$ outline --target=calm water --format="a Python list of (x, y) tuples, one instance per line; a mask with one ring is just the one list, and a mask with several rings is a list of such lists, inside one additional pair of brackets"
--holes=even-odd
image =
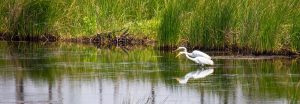
[[(300, 61), (295, 59), (224, 59), (213, 55), (216, 66), (202, 68), (196, 65), (183, 56), (175, 59), (176, 53), (158, 51), (151, 48), (145, 48), (125, 49), (113, 47), (107, 48), (97, 48), (87, 45), (59, 43), (35, 43), (17, 42), (13, 43), (9, 42), (0, 42), (0, 103), (49, 103), (54, 104), (59, 103), (70, 104), (77, 103), (92, 104), (90, 103), (105, 104), (135, 103), (142, 104), (148, 103), (163, 104), (200, 104), (198, 103), (207, 104), (253, 104), (257, 103), (268, 104), (300, 103)], [(191, 76), (187, 81), (187, 76)]]

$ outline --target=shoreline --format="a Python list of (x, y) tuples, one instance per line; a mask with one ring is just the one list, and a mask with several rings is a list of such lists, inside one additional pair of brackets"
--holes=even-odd
[[(63, 37), (48, 34), (44, 35), (36, 36), (26, 36), (22, 37), (18, 36), (12, 36), (8, 34), (2, 33), (0, 33), (0, 40), (3, 41), (17, 41), (38, 42), (70, 42), (75, 43), (92, 44), (97, 47), (106, 46), (121, 46), (119, 47), (143, 46), (145, 47), (150, 46), (154, 47), (159, 50), (164, 51), (172, 51), (181, 45), (175, 46), (155, 46), (159, 43), (153, 39), (151, 39), (147, 37), (138, 38), (133, 36), (134, 35), (129, 34), (127, 30), (126, 30), (118, 34), (111, 32), (103, 33), (99, 33), (90, 37), (82, 36), (84, 37), (70, 38), (61, 38)], [(256, 52), (252, 49), (247, 48), (240, 48), (232, 46), (229, 47), (231, 48), (223, 47), (225, 48), (211, 49), (200, 47), (193, 47), (188, 45), (184, 45), (190, 50), (203, 50), (211, 52), (222, 53), (222, 55), (227, 54), (225, 55), (242, 56), (274, 56), (295, 57), (300, 57), (300, 52), (294, 52), (290, 50), (281, 50), (274, 52), (270, 52), (266, 51), (262, 52)]]
[(117, 32), (98, 33), (95, 35), (90, 36), (86, 36), (67, 38), (56, 35), (44, 34), (45, 35), (33, 36), (16, 36), (4, 33), (0, 33), (0, 40), (3, 41), (19, 41), (38, 42), (64, 42), (83, 43), (90, 43), (98, 45), (111, 45), (122, 46), (141, 45), (147, 46), (151, 45), (151, 46), (155, 44), (155, 42), (154, 40), (147, 37), (138, 38), (128, 33), (128, 30), (126, 30), (121, 33), (117, 34), (115, 33)]

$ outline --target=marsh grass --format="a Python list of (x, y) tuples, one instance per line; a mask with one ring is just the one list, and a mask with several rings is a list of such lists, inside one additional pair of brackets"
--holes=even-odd
[(100, 32), (105, 32), (110, 31), (119, 30), (123, 28), (134, 28), (134, 31), (130, 32), (134, 34), (138, 31), (140, 35), (142, 30), (138, 30), (138, 26), (143, 26), (152, 31), (147, 31), (146, 35), (153, 35), (153, 31), (156, 31), (156, 25), (158, 20), (157, 15), (160, 15), (164, 1), (152, 1), (142, 0), (138, 1), (132, 0), (87, 0), (89, 1), (81, 0), (37, 0), (33, 1), (29, 0), (4, 0), (0, 5), (0, 22), (1, 20), (0, 28), (2, 33), (18, 36), (38, 36), (48, 34), (58, 35), (66, 38), (71, 37), (90, 36)]
[[(291, 29), (290, 33), (287, 34), (291, 34), (289, 36), (290, 39), (291, 37), (291, 42), (292, 48), (298, 51), (300, 51), (300, 40), (299, 42), (300, 38), (300, 14), (299, 12), (300, 10), (294, 9), (293, 9), (291, 14), (291, 18), (292, 24), (291, 22), (292, 27), (291, 25)], [(299, 9), (300, 2), (299, 4), (300, 0), (295, 1), (296, 4), (292, 5), (292, 6), (296, 8), (297, 6)]]
[(164, 9), (163, 10), (160, 21), (158, 29), (158, 34), (157, 38), (159, 42), (159, 46), (168, 46), (172, 47), (180, 44), (179, 41), (182, 37), (187, 37), (183, 34), (186, 34), (188, 29), (189, 28), (185, 26), (190, 24), (189, 22), (191, 17), (191, 13), (196, 4), (190, 2), (196, 2), (196, 0), (187, 1), (177, 0), (169, 0), (166, 4)]
[(130, 33), (137, 37), (149, 37), (158, 41), (158, 45), (163, 47), (168, 46), (175, 47), (181, 45), (187, 45), (193, 47), (198, 47), (206, 49), (216, 49), (220, 50), (237, 48), (244, 51), (249, 51), (249, 53), (278, 53), (282, 50), (286, 50), (296, 52), (300, 51), (300, 4), (299, 0), (250, 0), (246, 1), (238, 0), (191, 0), (187, 1), (177, 0), (102, 0), (63, 0), (4, 0), (0, 5), (0, 32), (13, 36), (26, 37), (42, 36), (46, 34), (50, 34), (59, 36), (63, 38), (80, 37), (84, 36), (87, 37), (102, 32), (114, 31), (128, 28)]
[(50, 13), (52, 12), (52, 8), (50, 7), (51, 3), (50, 1), (33, 1), (32, 3), (24, 5), (24, 6), (20, 14), (17, 19), (11, 22), (13, 22), (10, 28), (11, 31), (12, 29), (13, 34), (15, 34), (23, 36), (36, 36), (38, 35), (47, 33), (47, 26), (50, 26), (48, 25), (47, 25), (50, 18)]
[[(191, 18), (180, 18), (181, 15), (186, 15), (185, 12), (177, 12), (172, 15), (161, 18), (169, 18), (170, 21), (177, 21), (178, 17), (180, 21), (176, 22), (165, 23), (164, 19), (162, 19), (159, 30), (165, 33), (160, 32), (157, 36), (161, 39), (158, 40), (165, 44), (160, 45), (177, 45), (183, 40), (187, 40), (188, 45), (192, 47), (200, 47), (206, 49), (231, 49), (235, 48), (242, 49), (251, 53), (259, 54), (261, 53), (265, 54), (270, 53), (279, 53), (283, 50), (294, 51), (294, 52), (299, 51), (299, 16), (300, 12), (299, 5), (299, 0), (273, 0), (269, 1), (265, 0), (253, 0), (249, 1), (231, 0), (219, 1), (202, 0), (198, 1), (193, 1), (195, 5), (189, 7), (193, 10), (188, 11)], [(190, 21), (189, 24), (179, 25), (181, 21)], [(185, 11), (181, 8), (176, 8), (177, 11)], [(178, 33), (182, 33), (178, 39)], [(166, 8), (167, 11), (172, 11), (168, 8)], [(184, 3), (180, 3), (179, 5), (184, 5)], [(168, 27), (172, 27), (172, 29), (168, 29)]]
[(199, 2), (195, 10), (195, 13), (191, 21), (190, 30), (189, 35), (188, 33), (189, 40), (192, 46), (198, 46), (206, 48), (221, 48), (225, 47), (225, 37), (229, 29), (230, 22), (232, 17), (233, 8), (231, 3), (234, 1), (229, 1), (222, 3), (221, 2), (223, 1), (212, 1), (204, 0), (206, 1)]
[(169, 3), (167, 6), (161, 19), (161, 21), (158, 32), (159, 36), (158, 39), (161, 46), (167, 46), (165, 45), (171, 46), (176, 45), (177, 40), (178, 40), (180, 29), (180, 21), (179, 17), (181, 13), (180, 4), (177, 3), (176, 0), (173, 0), (175, 1)]

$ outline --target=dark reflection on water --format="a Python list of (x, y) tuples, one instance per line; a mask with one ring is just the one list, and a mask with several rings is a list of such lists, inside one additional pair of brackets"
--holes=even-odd
[[(228, 59), (214, 59), (216, 65), (212, 68), (202, 69), (183, 57), (179, 58), (175, 58), (175, 53), (163, 52), (157, 51), (151, 48), (137, 48), (133, 50), (125, 51), (120, 48), (112, 47), (109, 49), (97, 49), (94, 47), (86, 45), (58, 43), (49, 43), (45, 44), (41, 43), (9, 42), (0, 42), (0, 103), (99, 103), (107, 104), (114, 103), (171, 103), (198, 103), (206, 104), (209, 103), (226, 103), (230, 104), (257, 103), (270, 104), (295, 103), (299, 103), (300, 93), (300, 80), (299, 60), (291, 59), (240, 60)], [(180, 84), (175, 78), (185, 76), (189, 73), (202, 73), (206, 71), (204, 78), (188, 80), (186, 84)]]

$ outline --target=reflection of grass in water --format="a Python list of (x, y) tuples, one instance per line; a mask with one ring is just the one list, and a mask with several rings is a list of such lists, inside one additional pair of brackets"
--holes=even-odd
[[(26, 43), (20, 43), (14, 44), (10, 43), (8, 44), (0, 44), (0, 47), (9, 47), (11, 48), (5, 48), (4, 56), (16, 56), (13, 61), (6, 62), (0, 61), (0, 64), (7, 64), (22, 67), (22, 72), (25, 77), (29, 77), (34, 81), (44, 80), (51, 81), (55, 81), (65, 76), (69, 76), (75, 79), (88, 79), (84, 81), (94, 80), (99, 77), (115, 80), (125, 79), (129, 81), (138, 79), (142, 81), (149, 81), (152, 83), (158, 83), (159, 80), (165, 81), (167, 85), (176, 88), (177, 80), (170, 78), (173, 76), (177, 77), (183, 75), (190, 70), (196, 69), (196, 66), (185, 67), (189, 62), (182, 62), (175, 58), (173, 54), (154, 51), (151, 49), (139, 49), (130, 51), (128, 54), (124, 53), (121, 49), (108, 50), (102, 49), (98, 50), (93, 47), (71, 44), (65, 44), (57, 43), (45, 45)], [(274, 59), (270, 60), (215, 60), (221, 65), (234, 67), (229, 69), (216, 67), (213, 76), (209, 77), (211, 86), (200, 88), (210, 91), (215, 91), (222, 96), (228, 94), (236, 88), (236, 84), (239, 83), (246, 86), (242, 86), (243, 94), (251, 96), (255, 96), (255, 98), (265, 97), (276, 98), (285, 98), (292, 102), (297, 102), (300, 96), (299, 89), (299, 75), (300, 73), (298, 69), (300, 64), (298, 60), (278, 59)], [(44, 57), (40, 59), (20, 59), (23, 57), (42, 57), (48, 54), (52, 57)], [(66, 67), (54, 64), (61, 62), (71, 65), (75, 63), (74, 67)], [(145, 63), (136, 64), (134, 63), (145, 62), (154, 63), (149, 67), (145, 67)], [(135, 62), (132, 64), (121, 64), (124, 62)], [(112, 68), (101, 68), (107, 65)], [(183, 70), (180, 68), (192, 68), (187, 70)], [(144, 71), (150, 71), (149, 74), (145, 74)], [(3, 76), (8, 73), (0, 73), (1, 76)], [(237, 75), (238, 76), (225, 76), (232, 74)], [(225, 90), (228, 92), (220, 92), (220, 90)], [(33, 54), (23, 54), (25, 53), (35, 53)], [(163, 56), (161, 57), (152, 57), (154, 56)], [(297, 76), (289, 75), (291, 74), (295, 74)], [(197, 88), (194, 85), (190, 87)]]
[(279, 60), (266, 60), (254, 61), (255, 68), (251, 69), (246, 69), (252, 72), (245, 72), (245, 74), (250, 73), (253, 75), (251, 79), (242, 79), (248, 82), (251, 86), (244, 88), (244, 90), (248, 91), (252, 91), (248, 93), (260, 96), (269, 96), (273, 98), (282, 97), (287, 99), (288, 100), (292, 100), (293, 98), (290, 94), (298, 99), (299, 99), (299, 93), (292, 91), (296, 88), (295, 81), (296, 81), (300, 80), (299, 77), (291, 77), (290, 74), (299, 74), (299, 70), (295, 72), (295, 66), (299, 67), (298, 63), (295, 63), (289, 60), (285, 60), (285, 59), (281, 60), (277, 59)]
[(300, 90), (299, 92), (300, 85), (300, 81), (298, 81), (298, 83), (293, 84), (294, 88), (289, 90), (288, 94), (290, 98), (289, 100), (288, 98), (288, 102), (291, 104), (295, 104), (299, 103), (300, 95)]
[[(160, 76), (158, 76), (159, 70), (157, 66), (157, 59), (155, 53), (152, 49), (145, 49), (143, 48), (132, 50), (127, 53), (122, 50), (123, 49), (118, 48), (110, 50), (108, 49), (97, 49), (93, 47), (71, 44), (71, 45), (64, 44), (62, 45), (58, 45), (62, 43), (55, 43), (48, 46), (44, 46), (40, 44), (13, 43), (10, 44), (8, 50), (13, 54), (9, 54), (9, 56), (14, 54), (15, 60), (13, 61), (18, 63), (18, 65), (15, 63), (5, 63), (18, 66), (23, 68), (25, 73), (34, 79), (38, 80), (43, 79), (49, 80), (54, 80), (61, 77), (65, 75), (71, 76), (78, 75), (77, 79), (83, 77), (87, 78), (90, 74), (90, 77), (99, 76), (105, 75), (105, 73), (110, 73), (108, 77), (113, 78), (117, 77), (121, 74), (126, 72), (125, 76), (120, 76), (123, 78), (130, 79), (134, 79), (137, 77), (146, 79), (149, 78), (156, 78)], [(139, 74), (142, 72), (148, 72), (148, 70), (150, 74)], [(35, 58), (33, 59), (28, 59), (24, 60), (21, 58)], [(83, 75), (87, 73), (87, 76)]]
[(269, 98), (262, 101), (269, 101), (273, 99), (285, 99), (292, 103), (298, 103), (300, 98), (299, 87), (300, 80), (299, 75), (300, 74), (299, 69), (299, 60), (281, 59), (270, 59), (268, 60), (219, 60), (218, 63), (223, 65), (226, 67), (217, 67), (214, 72), (213, 76), (209, 77), (209, 81), (212, 82), (207, 84), (209, 85), (203, 86), (204, 82), (200, 81), (198, 83), (194, 83), (191, 87), (196, 89), (198, 93), (204, 93), (208, 91), (212, 91), (220, 96), (225, 97), (224, 99), (229, 98), (233, 96), (237, 96), (237, 88), (240, 87), (242, 91), (242, 95), (252, 99), (250, 103), (254, 103), (263, 100), (260, 98)]
[[(289, 98), (288, 101), (290, 104), (294, 104), (299, 103), (300, 95), (300, 90), (299, 92), (300, 85), (299, 74), (300, 76), (299, 69), (299, 61), (297, 60), (292, 60), (291, 69), (288, 71), (290, 71), (289, 82), (291, 82), (290, 86), (295, 88), (289, 88), (288, 95)], [(299, 76), (294, 76), (293, 74), (297, 75)]]
[(128, 97), (122, 99), (121, 103), (124, 104), (152, 104), (156, 103), (160, 104), (164, 104), (168, 98), (169, 97), (165, 97), (162, 101), (156, 102), (158, 100), (154, 100), (156, 99), (155, 96), (156, 95), (151, 95), (146, 97), (140, 98), (134, 98), (130, 96), (126, 96)]
[[(25, 76), (31, 78), (37, 82), (41, 80), (53, 81), (57, 81), (65, 76), (74, 78), (75, 79), (82, 79), (93, 80), (97, 77), (101, 77), (116, 80), (122, 79), (133, 80), (139, 79), (140, 80), (149, 81), (149, 79), (156, 79), (150, 82), (155, 83), (161, 79), (172, 85), (177, 81), (172, 77), (176, 77), (175, 75), (183, 75), (187, 71), (179, 71), (174, 62), (178, 61), (174, 54), (166, 53), (161, 53), (150, 48), (145, 48), (143, 47), (128, 51), (128, 53), (124, 52), (122, 49), (113, 47), (111, 50), (107, 49), (96, 49), (96, 47), (77, 44), (73, 44), (53, 43), (44, 45), (35, 43), (12, 43), (8, 44), (1, 44), (0, 47), (11, 47), (6, 49), (9, 52), (4, 52), (5, 56), (15, 56), (14, 62), (2, 63), (20, 67)], [(34, 58), (24, 60), (23, 58)], [(163, 57), (156, 57), (161, 56)]]

